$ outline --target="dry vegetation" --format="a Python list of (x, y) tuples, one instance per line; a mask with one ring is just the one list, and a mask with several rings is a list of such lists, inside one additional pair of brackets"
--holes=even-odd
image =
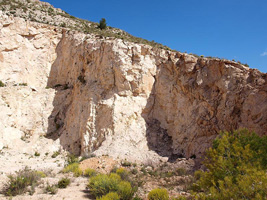
[[(171, 49), (167, 46), (156, 42), (154, 40), (150, 41), (139, 37), (136, 37), (120, 29), (108, 26), (104, 29), (100, 28), (99, 23), (93, 22), (75, 17), (60, 9), (54, 7), (48, 3), (42, 2), (37, 2), (33, 0), (0, 0), (0, 10), (1, 10), (8, 15), (12, 15), (36, 22), (43, 23), (64, 28), (70, 29), (70, 30), (82, 32), (86, 34), (94, 34), (99, 37), (104, 38), (115, 38), (120, 39), (131, 42), (136, 43), (149, 45), (153, 47), (173, 51), (177, 51)], [(229, 62), (239, 63), (249, 68), (249, 65), (245, 63), (238, 61), (233, 60)], [(218, 59), (227, 60), (227, 59), (215, 57), (208, 56), (205, 58), (212, 59)], [(191, 53), (189, 54), (199, 58), (203, 58), (203, 55), (200, 56), (196, 54)]]

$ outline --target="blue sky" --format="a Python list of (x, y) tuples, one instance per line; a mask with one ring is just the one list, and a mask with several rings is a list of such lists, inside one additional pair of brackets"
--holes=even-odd
[(267, 0), (164, 0), (137, 0), (133, 1), (121, 0), (44, 0), (56, 7), (64, 10), (74, 16), (91, 21), (98, 22), (102, 18), (106, 18), (108, 25), (122, 29), (133, 35), (161, 43), (182, 52), (193, 53), (200, 55), (217, 57), (240, 61), (248, 64), (252, 68), (256, 68), (263, 72), (267, 72)]

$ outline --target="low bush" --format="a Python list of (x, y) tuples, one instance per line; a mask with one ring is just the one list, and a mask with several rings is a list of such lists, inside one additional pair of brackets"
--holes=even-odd
[(129, 179), (129, 173), (126, 169), (122, 168), (118, 168), (116, 171), (116, 173), (120, 176), (122, 180), (124, 180), (128, 181)]
[(39, 152), (35, 152), (34, 155), (34, 156), (39, 157), (40, 155), (40, 153)]
[(5, 87), (5, 85), (1, 80), (0, 83), (0, 87)]
[(115, 192), (109, 192), (109, 193), (99, 198), (96, 199), (98, 200), (120, 200), (120, 196)]
[(59, 155), (60, 155), (60, 152), (59, 151), (55, 151), (52, 155), (52, 156), (50, 157), (55, 158)]
[(131, 173), (134, 175), (136, 175), (138, 172), (139, 171), (135, 168), (131, 170)]
[[(14, 196), (22, 194), (26, 192), (34, 193), (35, 185), (36, 187), (39, 183), (39, 181), (41, 178), (42, 177), (40, 173), (32, 170), (28, 168), (24, 168), (26, 169), (21, 170), (14, 175), (10, 175), (8, 176), (9, 180), (8, 181), (5, 185), (1, 193), (2, 193), (7, 196)], [(29, 188), (30, 185), (30, 190)]]
[(89, 168), (84, 171), (84, 176), (88, 177), (92, 177), (97, 175), (97, 174), (96, 170)]
[(58, 190), (58, 185), (51, 185), (47, 184), (47, 186), (45, 188), (45, 193), (52, 194), (56, 194)]
[(94, 177), (90, 178), (88, 186), (89, 187), (92, 194), (96, 197), (100, 197), (109, 193), (109, 192), (116, 191), (117, 191), (119, 182), (121, 182), (121, 179), (119, 175), (113, 173), (110, 175), (100, 174)]
[(79, 167), (79, 163), (74, 163), (67, 165), (62, 171), (63, 173), (72, 172), (76, 178), (77, 177), (78, 177), (82, 175), (83, 173), (81, 169)]
[(100, 174), (94, 177), (90, 178), (88, 186), (92, 194), (93, 195), (98, 198), (109, 193), (110, 192), (117, 192), (120, 197), (120, 199), (125, 200), (131, 199), (134, 193), (134, 191), (130, 183), (126, 181), (122, 181), (121, 177), (118, 174), (112, 173), (110, 175)]
[(57, 184), (58, 188), (66, 188), (70, 183), (70, 179), (66, 178), (63, 178), (57, 182), (59, 183)]
[(121, 200), (127, 200), (131, 199), (134, 194), (134, 191), (130, 183), (131, 182), (123, 181), (119, 183), (117, 192), (119, 195)]
[(153, 190), (149, 192), (148, 197), (149, 200), (169, 200), (169, 195), (167, 190), (166, 189), (156, 188), (158, 189), (153, 189)]
[(125, 160), (121, 162), (121, 165), (124, 167), (129, 167), (133, 164), (132, 163), (126, 160)]
[(79, 158), (72, 154), (68, 154), (67, 157), (67, 161), (68, 165), (69, 165), (73, 163), (78, 163), (79, 162)]
[(45, 178), (47, 176), (46, 173), (45, 173), (42, 171), (36, 171), (36, 174), (42, 178)]

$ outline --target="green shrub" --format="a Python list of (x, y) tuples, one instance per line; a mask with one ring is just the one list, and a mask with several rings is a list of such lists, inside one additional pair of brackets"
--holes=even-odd
[(68, 165), (69, 165), (73, 163), (78, 163), (79, 162), (79, 158), (72, 154), (68, 154), (67, 157), (67, 161)]
[(109, 193), (105, 195), (100, 198), (97, 198), (97, 200), (120, 200), (120, 199), (119, 195), (115, 192), (109, 192)]
[(149, 200), (169, 200), (169, 195), (167, 190), (166, 189), (162, 189), (158, 188), (157, 189), (153, 189), (153, 190), (149, 192), (148, 197)]
[(52, 194), (56, 194), (58, 190), (58, 189), (57, 185), (51, 185), (47, 184), (47, 186), (45, 188), (45, 193)]
[[(41, 180), (41, 174), (28, 168), (24, 168), (26, 169), (21, 170), (14, 175), (9, 175), (8, 178), (9, 178), (8, 183), (6, 183), (1, 193), (2, 193), (7, 196), (14, 196), (28, 192), (34, 193), (34, 189), (39, 183), (40, 178)], [(28, 188), (30, 185), (31, 189), (29, 190)]]
[(5, 87), (5, 85), (1, 80), (0, 83), (0, 87)]
[(147, 174), (147, 172), (144, 166), (141, 168), (141, 173), (142, 171), (145, 176)]
[(66, 188), (70, 183), (70, 179), (66, 178), (61, 178), (63, 179), (59, 180), (57, 187), (58, 185), (58, 188)]
[(63, 169), (62, 171), (63, 173), (72, 172), (76, 178), (77, 177), (78, 177), (82, 175), (83, 173), (81, 169), (79, 167), (79, 163), (74, 163), (70, 164)]
[(139, 171), (135, 168), (131, 170), (131, 173), (134, 175), (136, 175), (138, 172)]
[(40, 153), (39, 152), (35, 152), (34, 155), (34, 156), (39, 157), (40, 155)]
[(44, 178), (46, 177), (46, 174), (42, 171), (37, 171), (35, 172), (39, 177)]
[(97, 175), (97, 174), (96, 170), (89, 168), (84, 171), (84, 176), (88, 177), (92, 177)]
[[(250, 132), (246, 129), (241, 129), (243, 130), (235, 131), (233, 134), (234, 138), (240, 142), (241, 146), (244, 147), (248, 145), (249, 145), (250, 148), (252, 152), (253, 156), (252, 162), (260, 162), (260, 164), (263, 169), (267, 169), (267, 136), (265, 136), (261, 137), (254, 133), (255, 132)], [(216, 143), (215, 146), (213, 147), (216, 147)], [(217, 143), (219, 142), (218, 140)]]
[(130, 183), (126, 181), (123, 181), (119, 183), (117, 192), (119, 195), (121, 200), (127, 200), (131, 199), (134, 194), (134, 190), (133, 190), (131, 185)]
[(60, 152), (59, 151), (55, 151), (52, 155), (52, 156), (50, 157), (55, 158), (59, 155), (60, 155)]
[(116, 173), (120, 176), (122, 180), (127, 180), (128, 182), (129, 178), (129, 174), (127, 170), (123, 168), (120, 168), (116, 170)]
[(94, 177), (90, 178), (88, 186), (93, 196), (94, 195), (96, 197), (100, 197), (109, 193), (110, 192), (117, 192), (122, 200), (126, 200), (131, 199), (134, 193), (134, 191), (132, 188), (130, 183), (126, 181), (122, 181), (121, 177), (118, 174), (112, 173), (110, 175), (100, 174)]
[(171, 171), (166, 171), (168, 172), (163, 172), (159, 174), (161, 178), (171, 177), (175, 175), (175, 173)]
[(129, 167), (133, 164), (132, 163), (126, 160), (125, 160), (121, 162), (121, 165), (125, 167)]
[[(118, 183), (122, 180), (121, 179), (118, 174), (116, 178), (113, 173), (109, 176), (104, 174), (100, 174), (94, 177), (90, 178), (88, 186), (89, 187), (92, 194), (96, 197), (100, 197), (112, 191), (117, 191), (118, 187)], [(112, 178), (110, 177), (112, 174)]]
[(208, 171), (198, 171), (194, 174), (197, 180), (192, 188), (193, 192), (192, 194), (198, 199), (250, 199), (267, 199), (267, 187), (266, 164), (266, 160), (267, 152), (266, 147), (267, 137), (260, 137), (246, 130), (239, 130), (232, 133), (224, 132), (214, 141), (213, 145), (214, 146), (207, 151), (204, 163)]
[[(148, 174), (152, 176), (158, 176), (159, 175), (158, 171), (154, 170), (148, 170)], [(168, 171), (168, 173), (169, 173), (169, 172)], [(167, 174), (167, 173), (166, 172), (166, 174)]]

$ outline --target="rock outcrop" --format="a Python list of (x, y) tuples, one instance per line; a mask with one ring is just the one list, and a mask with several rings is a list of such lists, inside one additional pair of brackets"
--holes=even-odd
[[(191, 55), (154, 48), (146, 45), (127, 42), (120, 39), (102, 39), (95, 36), (69, 31), (46, 25), (24, 21), (23, 19), (1, 16), (0, 23), (0, 79), (8, 86), (0, 88), (1, 98), (1, 128), (16, 136), (18, 132), (29, 131), (33, 134), (45, 133), (49, 138), (59, 141), (63, 147), (73, 153), (85, 155), (93, 153), (142, 161), (149, 159), (155, 159), (158, 155), (170, 160), (179, 157), (199, 157), (221, 130), (231, 130), (244, 127), (254, 131), (261, 135), (267, 135), (267, 75), (255, 69), (251, 69), (232, 61), (216, 59), (200, 58)], [(0, 132), (3, 141), (7, 140), (8, 134)], [(27, 86), (12, 86), (16, 83), (27, 83)]]

